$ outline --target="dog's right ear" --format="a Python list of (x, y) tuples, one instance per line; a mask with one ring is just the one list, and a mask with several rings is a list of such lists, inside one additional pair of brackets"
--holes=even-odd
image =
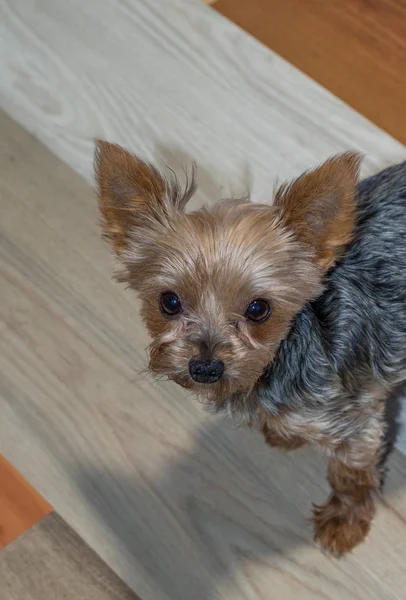
[(277, 190), (274, 200), (274, 205), (279, 208), (281, 217), (284, 224), (296, 237), (301, 244), (312, 251), (315, 262), (325, 271), (335, 263), (344, 249), (352, 239), (355, 225), (357, 188), (361, 155), (354, 152), (347, 152), (331, 158), (314, 170), (305, 173), (292, 183), (281, 187)]
[(103, 232), (111, 241), (114, 251), (119, 255), (127, 248), (131, 232), (137, 228), (150, 229), (165, 226), (176, 211), (182, 210), (195, 189), (193, 183), (182, 193), (176, 177), (169, 182), (152, 166), (118, 145), (98, 140), (96, 144), (94, 166), (102, 223)]

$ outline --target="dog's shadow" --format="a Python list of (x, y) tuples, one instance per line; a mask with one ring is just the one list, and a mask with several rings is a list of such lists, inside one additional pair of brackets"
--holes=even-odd
[(79, 467), (77, 483), (86, 501), (102, 522), (126, 563), (120, 565), (121, 574), (140, 591), (137, 573), (141, 572), (159, 597), (181, 600), (213, 600), (219, 597), (219, 589), (226, 586), (228, 597), (241, 597), (241, 589), (250, 584), (246, 573), (253, 564), (280, 564), (280, 556), (289, 556), (293, 561), (296, 548), (313, 546), (310, 519), (311, 502), (322, 502), (329, 491), (325, 479), (326, 460), (309, 450), (284, 453), (268, 448), (257, 433), (234, 428), (222, 418), (212, 417), (198, 432), (192, 448), (175, 461), (165, 460), (165, 472), (160, 471), (154, 480), (144, 477), (134, 454), (134, 475), (124, 475), (116, 468), (111, 470)]
[[(311, 543), (311, 529), (307, 521), (312, 500), (321, 500), (320, 486), (326, 488), (323, 479), (323, 461), (319, 461), (319, 468), (314, 469), (314, 455), (311, 464), (300, 451), (295, 457), (267, 449), (260, 436), (242, 429), (233, 431), (224, 420), (213, 417), (213, 421), (198, 432), (193, 448), (159, 474), (153, 482), (143, 479), (134, 456), (134, 476), (123, 475), (118, 468), (110, 472), (104, 469), (77, 467), (78, 485), (86, 503), (92, 505), (92, 510), (113, 535), (119, 548), (130, 558), (122, 570), (131, 578), (131, 569), (143, 572), (152, 585), (161, 589), (162, 597), (180, 600), (213, 600), (218, 597), (217, 585), (232, 583), (235, 569), (241, 561), (262, 561), (274, 553), (282, 554), (292, 550), (293, 546)], [(320, 477), (315, 480), (313, 471), (320, 471)], [(136, 591), (140, 590), (134, 580)]]

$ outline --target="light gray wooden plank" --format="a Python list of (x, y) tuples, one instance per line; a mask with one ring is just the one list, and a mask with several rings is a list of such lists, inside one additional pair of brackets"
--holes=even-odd
[(97, 0), (36, 0), (3, 0), (0, 15), (0, 37), (4, 50), (1, 54), (0, 102), (6, 110), (76, 170), (92, 179), (92, 138), (97, 135), (117, 141), (150, 158), (156, 156), (172, 163), (196, 159), (200, 168), (201, 198), (211, 199), (231, 191), (244, 192), (249, 184), (257, 199), (269, 200), (275, 177), (289, 177), (340, 150), (356, 147), (366, 154), (365, 170), (370, 171), (406, 156), (403, 146), (369, 122), (285, 61), (198, 0), (104, 0), (102, 4)]
[(323, 556), (311, 541), (311, 529), (308, 519), (312, 500), (319, 503), (327, 492), (324, 460), (307, 451), (287, 454), (269, 450), (255, 433), (234, 429), (226, 420), (205, 414), (198, 402), (173, 384), (153, 383), (139, 375), (146, 339), (132, 295), (107, 280), (110, 258), (98, 236), (93, 193), (83, 180), (3, 114), (0, 121), (2, 151), (0, 189), (1, 220), (0, 225), (1, 316), (0, 329), (0, 449), (108, 565), (145, 600), (211, 600), (215, 599), (262, 600), (270, 597), (341, 600), (398, 600), (404, 597), (406, 538), (405, 458), (397, 454), (386, 503), (380, 509), (369, 542), (340, 563)]

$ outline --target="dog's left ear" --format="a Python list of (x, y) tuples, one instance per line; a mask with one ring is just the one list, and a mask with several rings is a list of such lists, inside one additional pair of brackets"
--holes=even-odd
[(329, 159), (317, 169), (305, 173), (292, 183), (281, 187), (277, 190), (274, 200), (274, 205), (280, 209), (283, 224), (293, 232), (302, 245), (312, 250), (315, 260), (324, 271), (334, 264), (345, 247), (352, 239), (355, 222), (355, 206), (361, 156), (358, 153), (348, 152)]
[(160, 227), (165, 227), (176, 212), (183, 209), (194, 191), (194, 183), (193, 179), (186, 185), (186, 189), (182, 190), (175, 175), (171, 180), (165, 179), (154, 167), (118, 145), (98, 140), (96, 144), (94, 164), (100, 211), (102, 216), (102, 226), (104, 233), (111, 241), (114, 251), (119, 255), (127, 249), (132, 233), (142, 229), (147, 238), (149, 231)]

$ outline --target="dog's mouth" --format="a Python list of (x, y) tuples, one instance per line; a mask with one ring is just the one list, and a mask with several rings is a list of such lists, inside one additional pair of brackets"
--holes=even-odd
[(225, 402), (236, 394), (246, 394), (250, 392), (253, 386), (247, 387), (246, 382), (234, 381), (226, 375), (222, 379), (213, 383), (202, 383), (194, 381), (192, 378), (185, 379), (176, 377), (170, 377), (171, 381), (179, 385), (184, 389), (192, 393), (197, 397), (199, 401), (207, 406), (214, 406), (216, 407), (223, 406)]
[(272, 367), (268, 366), (254, 378), (248, 381), (247, 377), (239, 378), (233, 377), (231, 372), (224, 367), (220, 377), (216, 370), (212, 373), (205, 373), (201, 376), (200, 372), (194, 373), (195, 377), (190, 373), (190, 369), (180, 370), (176, 372), (158, 372), (154, 369), (150, 369), (153, 375), (164, 378), (175, 383), (185, 390), (193, 393), (204, 403), (212, 404), (221, 403), (228, 399), (235, 394), (245, 394), (250, 393), (255, 386), (257, 382), (268, 376)]
[(156, 351), (149, 363), (149, 370), (151, 374), (159, 379), (166, 379), (175, 383), (184, 389), (196, 395), (203, 401), (211, 403), (221, 402), (235, 394), (242, 394), (249, 393), (260, 378), (266, 376), (267, 368), (260, 370), (258, 365), (253, 369), (244, 369), (240, 366), (222, 360), (218, 357), (210, 358), (194, 355), (182, 358), (177, 366), (172, 363), (162, 364), (162, 354), (157, 355), (160, 360), (156, 360), (157, 356)]

